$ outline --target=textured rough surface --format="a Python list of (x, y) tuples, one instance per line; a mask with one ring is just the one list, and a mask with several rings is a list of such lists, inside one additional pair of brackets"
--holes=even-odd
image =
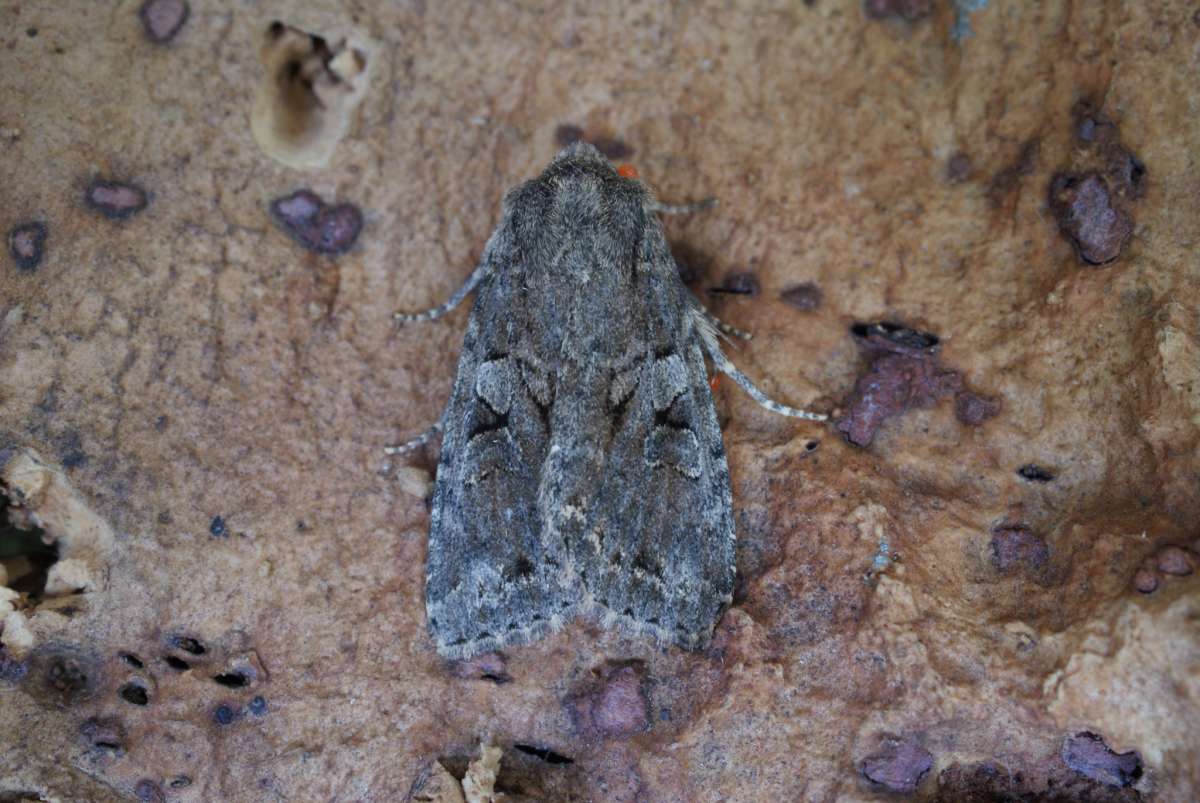
[[(49, 232), (34, 271), (16, 264), (36, 238), (9, 240), (0, 269), (0, 458), (15, 555), (0, 554), (8, 584), (0, 597), (0, 798), (60, 800), (397, 800), (436, 762), (460, 781), (483, 742), (503, 748), (495, 792), (531, 800), (881, 800), (889, 795), (861, 772), (889, 739), (931, 756), (908, 800), (1190, 801), (1200, 798), (1200, 577), (1200, 375), (1197, 24), (1190, 3), (833, 3), (556, 4), (197, 2), (166, 46), (147, 37), (139, 2), (1, 0), (0, 234), (37, 221)], [(457, 666), (436, 657), (422, 612), (431, 448), (406, 464), (403, 482), (385, 476), (380, 447), (429, 427), (447, 399), (467, 312), (418, 329), (394, 327), (390, 314), (439, 303), (466, 277), (497, 221), (502, 192), (539, 171), (559, 147), (559, 128), (635, 165), (664, 201), (719, 197), (719, 207), (665, 221), (669, 242), (716, 314), (755, 335), (731, 356), (781, 401), (845, 404), (869, 364), (850, 328), (883, 320), (939, 335), (938, 361), (970, 390), (889, 416), (861, 448), (833, 429), (774, 417), (727, 382), (715, 393), (731, 470), (738, 545), (735, 596), (706, 651), (686, 654), (582, 622), (531, 645)], [(369, 81), (326, 168), (289, 169), (259, 149), (248, 120), (264, 73), (257, 51), (271, 22), (371, 43)], [(270, 203), (302, 189), (362, 212), (362, 231), (343, 254), (307, 251), (272, 220)], [(1103, 180), (1104, 201), (1064, 219), (1051, 189), (1060, 175)], [(1079, 760), (1064, 745), (1091, 733), (1117, 758), (1136, 752), (1141, 774)], [(758, 295), (704, 293), (738, 272), (756, 276)], [(820, 303), (799, 310), (780, 295), (805, 283), (820, 289)], [(579, 727), (582, 697), (610, 730)], [(1026, 479), (1022, 466), (1047, 468), (1051, 481)], [(970, 38), (954, 38), (969, 5)]]

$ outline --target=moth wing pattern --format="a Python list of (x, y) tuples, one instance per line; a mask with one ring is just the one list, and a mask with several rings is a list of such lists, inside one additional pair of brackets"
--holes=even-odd
[[(729, 472), (702, 351), (700, 320), (689, 304), (657, 219), (649, 218), (643, 235), (642, 286), (634, 296), (643, 305), (641, 327), (647, 339), (644, 357), (635, 369), (638, 378), (626, 399), (613, 406), (611, 442), (598, 493), (589, 514), (589, 537), (581, 540), (575, 561), (596, 612), (606, 620), (691, 650), (706, 646), (722, 609), (730, 602), (734, 583), (735, 540)], [(626, 388), (619, 373), (613, 382), (612, 399), (619, 399)]]
[[(542, 390), (510, 351), (514, 328), (503, 325), (508, 284), (495, 280), (504, 266), (499, 264), (482, 281), (464, 341), (453, 392), (444, 417), (444, 434), (432, 505), (426, 573), (426, 609), (429, 628), (440, 655), (462, 657), (530, 641), (559, 626), (576, 604), (562, 576), (564, 553), (544, 538), (536, 492), (538, 476), (548, 448), (548, 432), (542, 409), (529, 384)], [(502, 260), (512, 233), (502, 227), (490, 242), (484, 259)]]

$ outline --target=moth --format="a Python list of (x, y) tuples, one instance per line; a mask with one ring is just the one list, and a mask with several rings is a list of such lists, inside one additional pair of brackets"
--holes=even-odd
[(706, 646), (734, 587), (734, 526), (729, 472), (704, 359), (776, 413), (817, 421), (827, 417), (772, 402), (720, 351), (718, 333), (743, 334), (712, 316), (681, 281), (657, 214), (691, 210), (658, 203), (642, 181), (624, 177), (591, 144), (575, 143), (559, 153), (540, 176), (511, 189), (504, 200), (502, 218), (469, 279), (444, 305), (420, 313), (395, 316), (405, 322), (439, 319), (477, 289), (448, 406), (436, 427), (388, 453), (408, 451), (444, 431), (433, 496), (426, 573), (426, 623), (441, 656), (459, 658), (533, 641), (581, 614), (690, 650)]

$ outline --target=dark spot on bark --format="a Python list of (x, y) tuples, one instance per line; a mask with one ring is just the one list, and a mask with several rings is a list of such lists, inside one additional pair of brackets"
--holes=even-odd
[(1158, 575), (1153, 571), (1145, 568), (1141, 568), (1135, 573), (1133, 583), (1136, 590), (1143, 594), (1150, 594), (1157, 590), (1159, 583)]
[(144, 662), (139, 657), (131, 653), (126, 652), (120, 653), (120, 657), (125, 663), (134, 668), (139, 669), (144, 668)]
[(594, 677), (568, 696), (565, 702), (577, 729), (582, 733), (603, 738), (624, 738), (649, 728), (648, 704), (643, 687), (642, 669), (639, 663), (607, 664), (594, 672)]
[(169, 782), (169, 786), (172, 788), (184, 788), (189, 787), (192, 783), (192, 779), (184, 774), (176, 777)]
[(146, 0), (141, 7), (139, 13), (145, 34), (155, 44), (166, 44), (176, 36), (188, 19), (190, 12), (189, 4), (184, 0)]
[(1022, 465), (1017, 471), (1018, 475), (1023, 479), (1031, 482), (1046, 483), (1053, 481), (1056, 477), (1052, 472), (1033, 463)]
[(1035, 169), (1040, 150), (1040, 140), (1034, 137), (1024, 143), (1015, 161), (1004, 168), (993, 177), (989, 185), (988, 193), (993, 203), (999, 203), (1013, 190), (1019, 185), (1021, 178), (1031, 175)]
[(218, 515), (213, 517), (210, 523), (209, 530), (210, 534), (215, 537), (222, 537), (227, 535), (226, 524), (224, 518)]
[(38, 28), (32, 26), (26, 29), (26, 35), (31, 38), (36, 38), (39, 32)]
[(957, 152), (947, 161), (945, 174), (947, 182), (954, 183), (961, 183), (970, 179), (974, 171), (974, 168), (968, 155), (962, 152)]
[(591, 142), (603, 155), (611, 160), (620, 160), (627, 159), (634, 154), (634, 149), (622, 140), (611, 137), (598, 137), (591, 140)]
[(1049, 560), (1049, 548), (1044, 539), (1021, 525), (1002, 525), (993, 531), (991, 543), (992, 563), (998, 571), (1005, 574), (1018, 570), (1038, 570)]
[(997, 415), (1001, 409), (998, 401), (980, 396), (970, 391), (964, 391), (957, 394), (955, 400), (955, 416), (963, 425), (976, 426)]
[(570, 124), (561, 124), (555, 128), (555, 140), (560, 147), (566, 147), (572, 144), (582, 141), (584, 138), (584, 132), (582, 128), (576, 125)]
[(252, 699), (248, 705), (248, 709), (251, 714), (257, 717), (264, 716), (268, 711), (268, 707), (267, 702), (263, 696), (257, 696)]
[(108, 218), (116, 220), (126, 219), (143, 210), (148, 205), (148, 196), (142, 188), (135, 184), (102, 179), (96, 179), (90, 183), (85, 193), (85, 203), (91, 208)]
[(933, 766), (933, 755), (917, 743), (914, 739), (883, 735), (880, 740), (879, 748), (860, 763), (860, 773), (877, 790), (900, 794), (910, 794), (916, 791), (924, 777)]
[(706, 255), (698, 251), (685, 243), (676, 243), (671, 245), (671, 250), (681, 282), (689, 286), (706, 274), (711, 263), (711, 259)]
[(756, 296), (760, 291), (760, 285), (755, 273), (747, 271), (728, 272), (719, 285), (709, 288), (708, 293), (713, 294), (726, 294)]
[(212, 718), (215, 723), (222, 726), (228, 725), (234, 722), (236, 718), (236, 713), (232, 707), (226, 704), (222, 704), (213, 709)]
[(815, 310), (821, 306), (823, 299), (823, 294), (819, 287), (813, 282), (806, 282), (789, 287), (782, 292), (780, 298), (787, 304), (799, 310), (807, 312)]
[(170, 655), (166, 655), (163, 659), (166, 664), (172, 669), (180, 672), (189, 670), (191, 668), (189, 663), (175, 656)]
[(502, 653), (496, 652), (490, 652), (467, 659), (453, 662), (449, 665), (448, 669), (451, 676), (461, 679), (475, 679), (486, 680), (501, 686), (512, 681), (512, 677), (507, 671), (506, 657)]
[(71, 469), (88, 464), (88, 457), (83, 448), (82, 440), (79, 432), (71, 429), (58, 439), (59, 460), (64, 468)]
[(1056, 174), (1051, 181), (1048, 201), (1062, 234), (1075, 245), (1078, 254), (1084, 262), (1094, 265), (1106, 264), (1117, 258), (1133, 231), (1133, 223), (1128, 214), (1113, 205), (1107, 182), (1097, 172), (1082, 174)]
[(1091, 779), (1110, 786), (1119, 787), (1128, 787), (1134, 783), (1142, 776), (1143, 767), (1140, 755), (1135, 751), (1117, 754), (1108, 747), (1102, 737), (1092, 732), (1084, 731), (1067, 737), (1064, 742), (1061, 753), (1064, 763), (1073, 770)]
[(96, 687), (98, 673), (94, 662), (91, 658), (76, 650), (51, 647), (42, 652), (34, 653), (33, 662), (38, 668), (42, 692), (48, 702), (59, 707), (70, 707), (91, 697)]
[(48, 234), (48, 229), (44, 223), (33, 221), (20, 224), (11, 229), (8, 236), (8, 246), (10, 254), (18, 270), (25, 272), (34, 272), (40, 264), (44, 255), (46, 241)]
[(332, 255), (345, 253), (353, 246), (362, 229), (363, 221), (361, 213), (357, 207), (346, 202), (328, 205), (311, 190), (303, 189), (272, 201), (270, 211), (275, 223), (305, 249), (318, 253)]
[(867, 18), (877, 20), (893, 18), (897, 18), (912, 22), (928, 17), (932, 12), (932, 0), (864, 0), (863, 7)]
[(149, 700), (149, 696), (146, 688), (139, 683), (131, 682), (123, 685), (118, 691), (119, 696), (124, 700), (129, 703), (140, 706), (144, 706), (148, 704)]
[(620, 160), (627, 159), (635, 153), (634, 149), (624, 141), (617, 138), (604, 136), (594, 137), (590, 136), (579, 126), (570, 123), (557, 126), (555, 130), (555, 141), (562, 148), (578, 142), (589, 142), (602, 154), (610, 160)]
[(1195, 558), (1186, 550), (1178, 546), (1170, 545), (1159, 550), (1156, 561), (1158, 570), (1167, 575), (1180, 576), (1190, 575), (1194, 570)]
[(122, 722), (117, 717), (92, 717), (83, 722), (80, 728), (80, 735), (90, 749), (112, 754), (119, 754), (124, 751), (126, 743), (126, 732)]
[(547, 763), (557, 765), (566, 765), (573, 764), (574, 760), (569, 757), (548, 749), (538, 747), (533, 745), (517, 743), (513, 745), (515, 750), (535, 757)]

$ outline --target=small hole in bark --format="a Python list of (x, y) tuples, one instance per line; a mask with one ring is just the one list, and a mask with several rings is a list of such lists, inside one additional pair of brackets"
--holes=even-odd
[(58, 560), (58, 547), (56, 543), (46, 544), (44, 531), (27, 520), (20, 508), (10, 508), (9, 497), (0, 491), (0, 564), (6, 571), (8, 578), (8, 587), (17, 592), (26, 594), (35, 601), (43, 598), (50, 569)]
[(144, 706), (148, 704), (149, 698), (147, 690), (141, 685), (137, 683), (127, 683), (119, 689), (118, 693), (121, 698), (132, 704), (140, 706)]
[(249, 685), (250, 681), (246, 675), (240, 672), (234, 672), (224, 673), (214, 676), (213, 680), (219, 684), (229, 688), (241, 688)]
[(514, 744), (514, 748), (518, 751), (535, 757), (550, 764), (561, 765), (568, 765), (574, 763), (573, 759), (548, 749), (537, 747), (533, 745), (523, 744)]
[(367, 86), (368, 51), (362, 44), (346, 40), (330, 41), (321, 36), (305, 32), (276, 20), (266, 30), (261, 56), (264, 72), (251, 113), (252, 132), (260, 147), (270, 156), (291, 167), (312, 169), (327, 164), (338, 142), (344, 135)]
[(175, 637), (172, 641), (172, 645), (177, 648), (196, 656), (203, 655), (207, 651), (203, 644), (196, 639), (191, 637)]
[(180, 672), (189, 670), (192, 667), (187, 662), (175, 656), (167, 655), (163, 657), (164, 662), (172, 669)]
[(120, 658), (127, 664), (132, 667), (138, 669), (144, 668), (144, 663), (137, 655), (126, 652), (120, 654)]
[(1020, 467), (1017, 472), (1022, 479), (1033, 482), (1045, 483), (1050, 482), (1055, 479), (1055, 475), (1050, 471), (1035, 464), (1027, 464)]

